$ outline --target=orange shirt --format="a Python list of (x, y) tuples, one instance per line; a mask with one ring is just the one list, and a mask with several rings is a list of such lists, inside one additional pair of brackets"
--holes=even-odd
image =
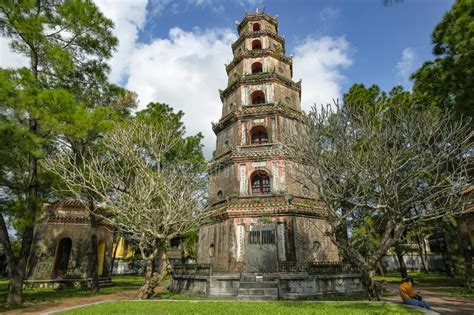
[(399, 288), (401, 299), (404, 301), (410, 298), (414, 298), (417, 294), (414, 291), (412, 285), (408, 282), (403, 282), (400, 286), (400, 290)]

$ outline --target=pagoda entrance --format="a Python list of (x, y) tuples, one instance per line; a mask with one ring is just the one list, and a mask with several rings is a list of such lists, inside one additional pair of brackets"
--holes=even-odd
[(247, 242), (245, 250), (245, 272), (254, 273), (268, 273), (277, 272), (278, 262), (276, 241), (275, 224), (262, 224), (260, 225), (253, 225), (249, 227), (249, 231), (247, 233)]

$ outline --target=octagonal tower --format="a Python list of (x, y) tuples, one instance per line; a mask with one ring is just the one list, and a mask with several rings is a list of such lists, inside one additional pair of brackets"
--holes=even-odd
[(309, 183), (296, 182), (292, 173), (295, 164), (284, 155), (285, 132), (302, 123), (304, 116), (301, 110), (301, 81), (293, 81), (293, 60), (285, 54), (285, 39), (278, 34), (278, 19), (258, 11), (254, 14), (247, 14), (237, 25), (239, 37), (232, 45), (233, 59), (226, 67), (228, 78), (227, 88), (219, 91), (223, 105), (221, 119), (212, 126), (217, 137), (216, 148), (209, 170), (209, 201), (213, 209), (219, 211), (214, 223), (201, 227), (199, 233), (198, 263), (211, 264), (213, 272), (272, 273), (300, 267), (315, 262), (339, 262), (339, 256), (336, 248), (325, 234), (330, 225), (325, 221), (323, 210), (317, 202), (316, 189)]

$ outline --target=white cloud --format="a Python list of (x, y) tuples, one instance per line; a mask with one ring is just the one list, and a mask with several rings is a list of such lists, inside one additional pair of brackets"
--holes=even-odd
[(202, 31), (198, 28), (188, 32), (178, 28), (172, 28), (169, 33), (169, 38), (157, 38), (150, 43), (138, 46), (129, 60), (129, 76), (126, 88), (137, 92), (140, 100), (140, 108), (144, 108), (150, 101), (167, 103), (176, 110), (182, 110), (185, 114), (183, 120), (189, 134), (203, 133), (205, 137), (204, 141), (206, 157), (210, 157), (211, 153), (215, 146), (215, 137), (211, 128), (211, 121), (217, 122), (220, 117), (222, 106), (218, 93), (219, 88), (225, 88), (227, 80), (224, 64), (232, 59), (231, 44), (236, 38), (235, 34), (229, 29), (214, 29)]
[(126, 75), (128, 65), (128, 61), (135, 48), (138, 37), (138, 33), (145, 23), (147, 0), (120, 1), (112, 0), (97, 0), (96, 4), (106, 17), (110, 18), (114, 22), (115, 26), (113, 33), (119, 39), (119, 43), (117, 51), (110, 61), (111, 68), (111, 72), (109, 76), (110, 80), (115, 83), (120, 83)]
[(326, 21), (336, 18), (340, 15), (340, 10), (337, 8), (329, 7), (325, 7), (322, 11), (321, 9), (320, 16), (321, 20)]
[(294, 80), (302, 78), (302, 108), (306, 111), (310, 109), (313, 104), (319, 105), (324, 104), (332, 104), (335, 99), (341, 98), (341, 84), (345, 78), (342, 73), (343, 69), (351, 65), (352, 61), (349, 55), (349, 43), (342, 37), (335, 38), (333, 37), (325, 36), (317, 39), (308, 38), (294, 49), (295, 54), (293, 59), (294, 69)]
[(0, 37), (0, 68), (17, 68), (29, 65), (29, 61), (27, 57), (18, 54), (13, 52), (10, 47), (11, 39), (6, 37)]
[(411, 48), (407, 46), (402, 52), (401, 60), (396, 64), (394, 71), (396, 72), (396, 76), (402, 86), (406, 89), (410, 89), (411, 87), (410, 76), (414, 69), (416, 57), (415, 51)]

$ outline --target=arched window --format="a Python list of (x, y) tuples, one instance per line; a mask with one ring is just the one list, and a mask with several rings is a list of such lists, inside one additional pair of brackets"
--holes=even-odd
[(261, 63), (260, 62), (256, 62), (252, 64), (251, 69), (252, 73), (259, 73), (263, 72), (263, 68)]
[(270, 179), (267, 172), (263, 170), (257, 170), (252, 174), (251, 178), (251, 182), (252, 194), (255, 195), (261, 195), (268, 194), (271, 192)]
[(72, 240), (69, 238), (62, 238), (59, 242), (57, 247), (55, 261), (53, 271), (52, 278), (61, 278), (65, 276), (67, 272), (69, 260), (70, 255), (72, 246)]
[(257, 40), (253, 40), (252, 43), (252, 50), (262, 49), (262, 44), (260, 40), (256, 39)]
[(265, 103), (265, 96), (263, 92), (261, 91), (256, 91), (252, 93), (250, 97), (251, 97), (251, 102), (253, 105), (256, 104), (261, 104)]
[(268, 143), (268, 138), (266, 129), (262, 126), (256, 126), (250, 131), (251, 143), (252, 144), (264, 144)]
[(253, 26), (253, 31), (257, 32), (255, 31), (260, 31), (261, 28), (259, 23), (254, 23)]

